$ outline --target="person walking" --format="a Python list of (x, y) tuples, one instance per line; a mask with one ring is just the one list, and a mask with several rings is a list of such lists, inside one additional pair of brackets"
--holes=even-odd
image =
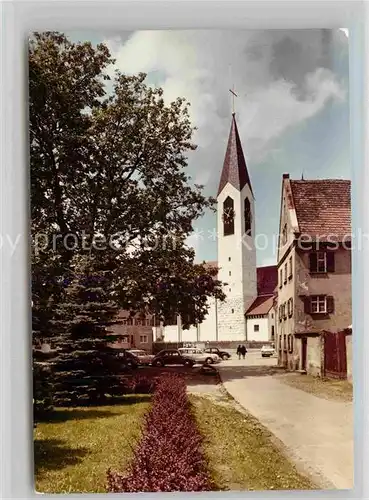
[(246, 347), (243, 345), (242, 344), (241, 349), (242, 358), (245, 359), (245, 354), (246, 356), (247, 351)]
[(241, 358), (242, 350), (242, 346), (240, 345), (238, 345), (237, 350), (238, 359), (240, 360)]

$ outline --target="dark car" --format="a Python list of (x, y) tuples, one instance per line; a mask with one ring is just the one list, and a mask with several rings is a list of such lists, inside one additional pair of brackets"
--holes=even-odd
[(137, 369), (139, 365), (136, 358), (133, 354), (128, 351), (124, 349), (120, 350), (117, 349), (115, 355), (116, 357), (119, 361), (120, 365), (123, 370), (128, 369)]
[(211, 348), (206, 348), (205, 347), (204, 352), (213, 354), (217, 354), (222, 360), (226, 360), (230, 358), (231, 356), (231, 354), (225, 351), (223, 351), (218, 348), (214, 347), (209, 347)]
[(177, 365), (193, 366), (196, 363), (192, 359), (182, 354), (177, 350), (163, 350), (154, 356), (151, 365), (154, 366)]

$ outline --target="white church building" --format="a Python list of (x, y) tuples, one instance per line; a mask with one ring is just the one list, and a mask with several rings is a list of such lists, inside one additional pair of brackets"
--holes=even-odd
[[(180, 316), (177, 319), (177, 324), (160, 327), (160, 333), (164, 338), (164, 342), (217, 342), (274, 341), (275, 331), (274, 295), (278, 281), (277, 266), (256, 267), (255, 233), (255, 199), (241, 144), (234, 112), (217, 195), (217, 260), (205, 264), (218, 268), (218, 279), (223, 282), (226, 298), (224, 302), (214, 299), (209, 299), (209, 312), (204, 321), (196, 326), (186, 330), (182, 329)], [(154, 342), (157, 333), (155, 327)]]

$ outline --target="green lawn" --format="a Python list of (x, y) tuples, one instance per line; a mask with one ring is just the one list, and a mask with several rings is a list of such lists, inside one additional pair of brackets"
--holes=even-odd
[(127, 402), (121, 405), (68, 409), (59, 409), (54, 412), (50, 421), (38, 424), (34, 435), (36, 488), (37, 492), (60, 493), (87, 492), (106, 492), (106, 471), (110, 467), (116, 470), (124, 470), (129, 464), (132, 457), (132, 450), (139, 439), (141, 434), (141, 425), (143, 416), (150, 406), (150, 396), (127, 396)]
[(261, 490), (314, 489), (314, 485), (305, 477), (298, 472), (294, 466), (283, 454), (273, 442), (272, 435), (254, 418), (237, 411), (230, 402), (221, 404), (199, 396), (191, 396), (195, 415), (199, 428), (205, 438), (204, 450), (212, 477), (215, 482), (221, 489), (232, 490)]
[[(56, 410), (48, 422), (38, 424), (35, 433), (35, 461), (36, 491), (46, 493), (70, 493), (77, 492), (106, 493), (106, 471), (110, 467), (114, 470), (124, 471), (128, 466), (132, 458), (133, 450), (141, 436), (141, 426), (144, 415), (150, 407), (150, 396), (127, 396), (126, 403), (112, 406)], [(199, 428), (205, 438), (204, 450), (212, 477), (220, 489), (231, 490), (298, 489), (310, 489), (314, 487), (310, 481), (299, 473), (273, 442), (271, 434), (252, 417), (239, 412), (226, 399), (221, 404), (203, 397), (191, 395), (191, 400)]]

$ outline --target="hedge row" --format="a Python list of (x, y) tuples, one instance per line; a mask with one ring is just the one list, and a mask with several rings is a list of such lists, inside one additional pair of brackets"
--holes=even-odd
[(206, 464), (202, 451), (202, 438), (196, 426), (187, 395), (185, 381), (181, 376), (171, 374), (163, 376), (158, 380), (154, 394), (152, 407), (146, 416), (145, 426), (142, 440), (138, 445), (128, 474), (124, 475), (118, 472), (108, 471), (108, 492), (166, 492), (181, 491), (186, 492), (215, 490), (214, 486), (208, 476)]

